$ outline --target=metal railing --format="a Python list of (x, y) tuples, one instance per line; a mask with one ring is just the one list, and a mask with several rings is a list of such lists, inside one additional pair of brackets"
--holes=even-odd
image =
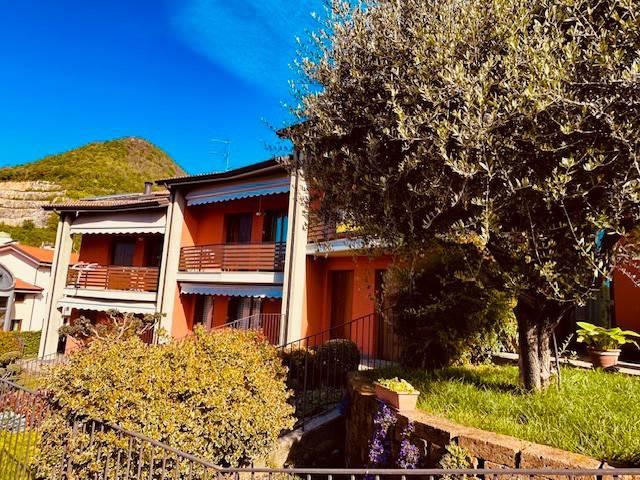
[(197, 272), (221, 270), (228, 271), (283, 271), (285, 258), (286, 246), (284, 242), (261, 242), (257, 243), (215, 244), (182, 247), (180, 253), (179, 270)]
[(288, 368), (288, 385), (293, 391), (293, 400), (299, 425), (303, 426), (308, 418), (321, 413), (339, 404), (344, 399), (347, 375), (350, 371), (381, 368), (399, 362), (402, 352), (401, 343), (394, 327), (394, 314), (390, 309), (380, 313), (372, 313), (332, 327), (320, 332), (288, 343), (279, 348), (281, 357)]
[(153, 292), (157, 291), (159, 272), (158, 267), (109, 266), (94, 265), (75, 265), (68, 269), (66, 286), (71, 288), (138, 291)]
[(243, 330), (256, 330), (261, 332), (268, 340), (273, 345), (279, 345), (280, 341), (280, 328), (282, 321), (283, 315), (278, 313), (258, 313), (241, 318), (213, 328), (215, 330), (227, 328)]
[(41, 357), (20, 359), (15, 362), (20, 369), (20, 371), (32, 376), (38, 375), (48, 368), (54, 366), (67, 362), (68, 357), (66, 355), (58, 353), (53, 353)]
[(580, 469), (484, 469), (397, 469), (363, 468), (330, 469), (320, 468), (222, 468), (210, 461), (172, 447), (168, 444), (106, 422), (80, 417), (61, 420), (68, 423), (68, 432), (57, 439), (55, 451), (42, 439), (43, 423), (56, 413), (48, 398), (43, 394), (0, 379), (0, 479), (5, 480), (30, 480), (34, 478), (45, 478), (49, 480), (70, 480), (90, 478), (96, 480), (116, 479), (121, 480), (202, 480), (206, 479), (227, 480), (293, 480), (298, 478), (309, 480), (400, 480), (413, 479), (446, 480), (475, 478), (496, 480), (516, 478), (526, 480), (545, 478), (567, 479), (632, 478), (640, 473), (640, 469), (622, 468)]

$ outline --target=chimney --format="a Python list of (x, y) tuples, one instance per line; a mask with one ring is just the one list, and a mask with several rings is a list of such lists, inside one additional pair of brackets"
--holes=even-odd
[(144, 194), (147, 195), (151, 194), (152, 193), (152, 189), (153, 183), (151, 182), (145, 182), (144, 185)]

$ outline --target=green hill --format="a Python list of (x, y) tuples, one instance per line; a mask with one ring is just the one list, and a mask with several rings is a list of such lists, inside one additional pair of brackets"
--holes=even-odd
[(0, 189), (5, 191), (0, 197), (0, 230), (10, 233), (15, 240), (38, 246), (43, 242), (52, 243), (55, 238), (55, 227), (57, 220), (54, 216), (33, 220), (38, 214), (39, 204), (86, 197), (118, 193), (142, 191), (145, 181), (184, 174), (183, 170), (160, 148), (141, 138), (128, 137), (108, 141), (91, 143), (63, 153), (48, 156), (38, 161), (16, 166), (0, 168)]

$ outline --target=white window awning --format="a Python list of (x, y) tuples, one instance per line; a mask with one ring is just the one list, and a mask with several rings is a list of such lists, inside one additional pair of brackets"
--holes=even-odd
[(84, 234), (119, 234), (164, 233), (166, 224), (166, 213), (164, 210), (156, 211), (118, 213), (114, 212), (103, 214), (82, 214), (75, 219), (70, 229), (71, 233)]
[(261, 298), (282, 298), (282, 287), (270, 285), (241, 285), (219, 284), (181, 283), (181, 288), (180, 290), (182, 294), (189, 294), (219, 296), (250, 297)]
[(155, 303), (145, 302), (121, 301), (96, 299), (64, 297), (58, 301), (57, 307), (63, 309), (63, 315), (67, 309), (70, 314), (70, 309), (98, 311), (105, 312), (111, 310), (117, 310), (123, 313), (146, 314), (152, 314), (156, 312), (156, 307)]
[(222, 186), (197, 190), (190, 193), (186, 196), (188, 206), (200, 205), (253, 197), (264, 196), (289, 192), (290, 188), (290, 180), (287, 176), (263, 181)]

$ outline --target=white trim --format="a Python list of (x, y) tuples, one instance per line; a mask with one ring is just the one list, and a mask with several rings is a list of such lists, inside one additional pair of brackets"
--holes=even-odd
[(73, 309), (99, 311), (105, 312), (111, 310), (117, 310), (124, 313), (130, 313), (151, 314), (156, 312), (155, 302), (134, 302), (118, 301), (118, 302), (87, 298), (75, 298), (66, 296), (57, 301), (57, 307), (62, 309), (66, 308)]
[(70, 229), (71, 233), (78, 234), (127, 234), (164, 233), (166, 226), (166, 209), (161, 210), (119, 213), (114, 212), (99, 214), (81, 214), (74, 220)]
[(326, 242), (310, 243), (306, 245), (306, 255), (313, 255), (330, 256), (333, 254), (338, 254), (347, 252), (351, 252), (364, 249), (366, 245), (364, 241), (360, 239), (338, 239)]
[(208, 271), (206, 272), (178, 272), (177, 276), (177, 280), (183, 282), (216, 283), (239, 284), (267, 284), (282, 285), (284, 277), (284, 272), (238, 272), (216, 271)]
[(77, 288), (67, 287), (63, 290), (63, 294), (67, 297), (98, 298), (107, 300), (126, 301), (156, 302), (157, 297), (157, 292), (117, 290), (82, 288)]

